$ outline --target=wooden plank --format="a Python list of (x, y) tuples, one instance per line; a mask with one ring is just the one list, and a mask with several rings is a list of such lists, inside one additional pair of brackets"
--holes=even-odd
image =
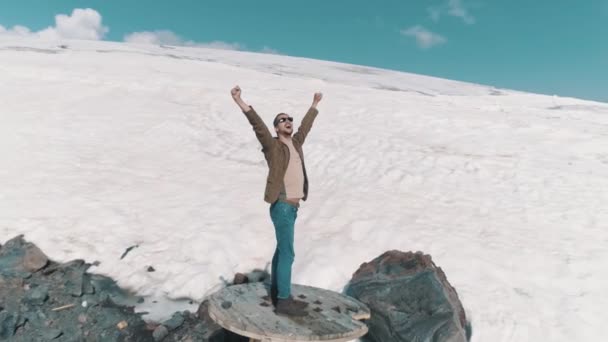
[(292, 317), (275, 315), (271, 302), (262, 298), (269, 295), (269, 289), (262, 283), (253, 283), (227, 287), (209, 297), (209, 313), (211, 318), (221, 326), (240, 335), (261, 341), (276, 342), (318, 341), (338, 342), (349, 341), (365, 335), (367, 331), (367, 326), (358, 320), (370, 318), (370, 310), (362, 303), (353, 298), (331, 291), (304, 285), (292, 284), (292, 294), (296, 299), (305, 301), (309, 303), (307, 310), (309, 316), (301, 317)]

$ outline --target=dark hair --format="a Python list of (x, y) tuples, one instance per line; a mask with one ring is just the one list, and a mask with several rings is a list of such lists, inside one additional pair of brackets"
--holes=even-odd
[(279, 116), (282, 115), (289, 115), (286, 113), (280, 113), (276, 115), (273, 121), (273, 126), (276, 127), (279, 123)]

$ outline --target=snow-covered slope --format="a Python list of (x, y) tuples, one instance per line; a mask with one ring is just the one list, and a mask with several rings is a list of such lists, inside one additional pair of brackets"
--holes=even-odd
[[(101, 263), (91, 270), (114, 277), (120, 284), (153, 298), (201, 298), (222, 286), (222, 278), (231, 279), (234, 273), (266, 267), (274, 250), (274, 233), (263, 198), (266, 167), (260, 147), (246, 119), (229, 97), (230, 87), (240, 84), (245, 101), (253, 105), (270, 126), (273, 116), (282, 110), (301, 120), (316, 90), (324, 93), (319, 116), (304, 147), (310, 184), (309, 200), (302, 205), (296, 226), (296, 257), (293, 281), (340, 291), (360, 264), (389, 249), (420, 250), (432, 255), (457, 290), (473, 324), (475, 341), (592, 341), (603, 336), (608, 299), (604, 294), (608, 281), (608, 105), (574, 99), (543, 96), (392, 71), (301, 58), (197, 48), (125, 45), (121, 43), (70, 41), (63, 48), (48, 42), (1, 38), (0, 47), (0, 242), (22, 233), (58, 261), (80, 258)], [(140, 245), (121, 260), (126, 247)], [(145, 271), (150, 264), (157, 272)]]

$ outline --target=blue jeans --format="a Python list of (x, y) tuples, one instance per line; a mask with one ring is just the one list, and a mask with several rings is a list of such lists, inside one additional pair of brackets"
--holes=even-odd
[(270, 206), (270, 215), (275, 228), (275, 233), (277, 242), (277, 246), (272, 260), (271, 277), (271, 288), (278, 290), (277, 298), (286, 299), (290, 297), (291, 289), (291, 270), (295, 255), (294, 250), (294, 229), (298, 208), (288, 203), (277, 201)]

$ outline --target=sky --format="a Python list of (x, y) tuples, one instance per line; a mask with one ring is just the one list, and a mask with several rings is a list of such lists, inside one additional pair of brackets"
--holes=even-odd
[[(14, 29), (15, 24), (26, 27), (28, 34), (36, 34), (42, 31), (45, 38), (68, 37), (84, 25), (89, 32), (77, 38), (203, 46), (281, 54), (365, 65), (544, 94), (576, 97), (608, 102), (608, 0), (573, 1), (569, 0), (509, 1), (485, 0), (351, 1), (277, 1), (205, 1), (183, 0), (145, 2), (130, 0), (114, 1), (74, 0), (54, 1), (0, 1), (0, 34), (24, 34), (24, 30)], [(86, 20), (63, 20), (63, 30), (44, 30), (62, 26), (54, 17), (59, 14)], [(97, 22), (90, 12), (73, 10), (91, 8), (99, 17)]]

